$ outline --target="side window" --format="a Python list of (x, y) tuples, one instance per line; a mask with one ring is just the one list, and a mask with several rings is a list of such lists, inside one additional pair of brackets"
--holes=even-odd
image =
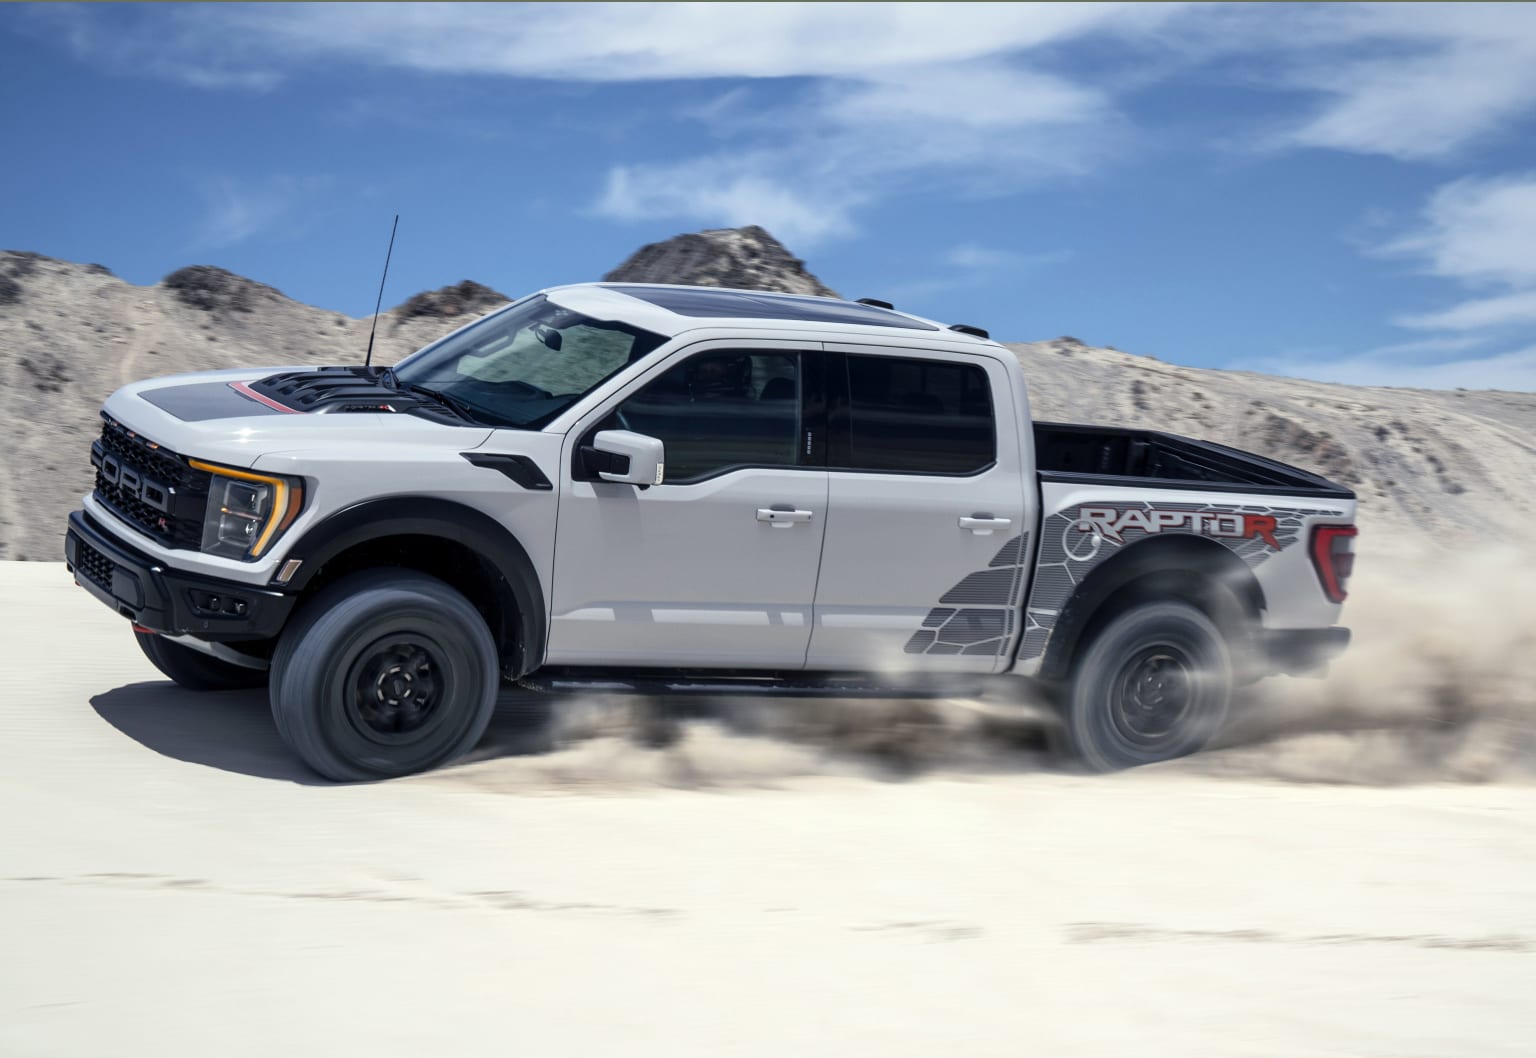
[(801, 405), (801, 368), (799, 354), (732, 351), (697, 354), (671, 369), (622, 403), (601, 427), (627, 429), (664, 441), (667, 484), (700, 480), (738, 466), (798, 466)]
[(892, 471), (919, 474), (965, 474), (979, 471), (995, 460), (995, 431), (990, 389), (985, 371), (980, 366), (932, 360), (875, 356), (847, 355), (846, 406), (841, 411), (830, 455), (832, 466), (858, 470)]

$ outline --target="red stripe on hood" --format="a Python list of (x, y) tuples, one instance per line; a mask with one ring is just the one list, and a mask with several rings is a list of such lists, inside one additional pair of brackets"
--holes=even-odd
[(301, 410), (292, 408), (252, 390), (248, 384), (243, 382), (233, 382), (229, 384), (230, 388), (246, 397), (278, 411), (291, 414), (306, 414)]

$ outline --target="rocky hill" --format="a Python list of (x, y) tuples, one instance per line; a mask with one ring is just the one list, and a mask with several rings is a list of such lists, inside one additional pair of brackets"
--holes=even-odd
[[(1365, 539), (1428, 538), (1454, 545), (1525, 532), (1536, 505), (1536, 394), (1449, 392), (1350, 387), (1180, 366), (1062, 339), (1013, 345), (1029, 380), (1034, 413), (1040, 418), (1156, 427), (1220, 441), (1320, 471), (1360, 492)], [(360, 362), (370, 322), (296, 302), (273, 288), (211, 266), (187, 267), (146, 288), (125, 283), (101, 265), (72, 263), (23, 252), (0, 253), (0, 439), (5, 453), (0, 485), (0, 558), (58, 559), (65, 516), (92, 485), (86, 450), (100, 426), (96, 410), (112, 389), (140, 377), (225, 367)], [(836, 296), (761, 227), (690, 234), (647, 247), (606, 277), (611, 280), (693, 282)], [(502, 294), (469, 280), (412, 297), (381, 317), (375, 359), (387, 364), (506, 300)]]
[(764, 229), (756, 225), (735, 229), (720, 229), (679, 235), (665, 241), (644, 246), (626, 261), (603, 277), (605, 282), (655, 283), (680, 283), (834, 297), (839, 295), (806, 270), (805, 265)]

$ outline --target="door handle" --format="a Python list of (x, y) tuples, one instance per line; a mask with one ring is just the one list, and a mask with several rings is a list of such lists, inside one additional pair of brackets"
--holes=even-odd
[(1010, 518), (996, 518), (984, 513), (978, 513), (971, 516), (960, 516), (958, 523), (960, 527), (980, 536), (991, 535), (994, 530), (1008, 528), (1012, 523)]
[(788, 505), (776, 505), (770, 508), (759, 508), (756, 512), (756, 519), (761, 522), (769, 523), (775, 528), (792, 528), (794, 524), (809, 522), (814, 518), (814, 512), (796, 509)]

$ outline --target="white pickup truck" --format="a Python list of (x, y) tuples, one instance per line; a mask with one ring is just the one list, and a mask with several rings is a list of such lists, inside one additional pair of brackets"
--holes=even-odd
[(659, 694), (917, 695), (1043, 688), (1060, 711), (1065, 744), (1093, 769), (1123, 768), (1194, 752), (1221, 724), (1234, 686), (1270, 673), (1315, 670), (1349, 641), (1337, 622), (1353, 557), (1354, 494), (1311, 473), (1209, 443), (1143, 430), (1032, 423), (1019, 359), (976, 327), (937, 324), (870, 302), (681, 286), (592, 284), (547, 288), (480, 319), (390, 367), (240, 370), (147, 380), (121, 388), (104, 404), (95, 489), (70, 517), (65, 553), (76, 582), (130, 621), (144, 653), (177, 684), (203, 690), (268, 684), (278, 730), (318, 773), (343, 782), (401, 775), (439, 766), (467, 752), (483, 734), (503, 680), (553, 690), (585, 686)]

